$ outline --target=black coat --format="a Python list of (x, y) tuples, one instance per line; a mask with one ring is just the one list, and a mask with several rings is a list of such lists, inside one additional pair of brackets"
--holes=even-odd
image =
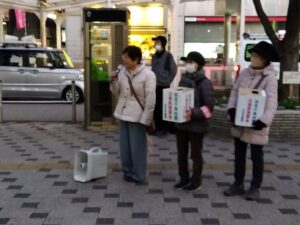
[(213, 89), (211, 81), (205, 77), (203, 68), (192, 74), (188, 73), (187, 72), (183, 74), (179, 83), (179, 86), (183, 87), (194, 88), (195, 94), (195, 100), (194, 107), (192, 110), (192, 117), (191, 121), (183, 123), (178, 123), (176, 126), (178, 129), (190, 131), (194, 132), (203, 133), (207, 132), (208, 124), (208, 119), (205, 118), (200, 107), (207, 106), (213, 112)]

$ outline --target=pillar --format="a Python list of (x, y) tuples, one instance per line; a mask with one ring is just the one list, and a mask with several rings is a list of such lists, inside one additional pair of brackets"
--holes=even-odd
[(3, 23), (3, 10), (4, 9), (0, 8), (0, 43), (3, 42), (4, 38)]
[(61, 27), (64, 17), (65, 16), (60, 13), (56, 13), (56, 17), (57, 16), (55, 21), (56, 23), (56, 47), (59, 49), (61, 49), (61, 44), (62, 38)]
[(225, 13), (224, 30), (224, 65), (227, 65), (229, 62), (230, 48), (231, 38), (231, 13), (227, 12)]
[(47, 46), (46, 37), (46, 19), (47, 19), (45, 15), (45, 7), (41, 2), (40, 7), (40, 35), (41, 45), (42, 47), (46, 47)]

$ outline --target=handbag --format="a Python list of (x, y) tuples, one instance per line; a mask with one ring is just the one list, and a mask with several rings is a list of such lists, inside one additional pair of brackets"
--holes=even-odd
[[(142, 110), (144, 111), (144, 107), (141, 103), (135, 92), (133, 87), (132, 82), (128, 75), (127, 76), (129, 85), (132, 93), (136, 99)], [(156, 130), (156, 128), (155, 123), (153, 117), (149, 125), (147, 127), (146, 125), (146, 130), (148, 134), (154, 134)]]

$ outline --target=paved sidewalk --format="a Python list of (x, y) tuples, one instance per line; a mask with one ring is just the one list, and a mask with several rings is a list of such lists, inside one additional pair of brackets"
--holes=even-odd
[[(231, 139), (220, 139), (206, 138), (204, 146), (204, 157), (205, 163), (203, 185), (202, 190), (192, 193), (172, 189), (177, 178), (176, 153), (175, 139), (174, 135), (169, 135), (162, 138), (150, 136), (149, 140), (148, 175), (149, 185), (137, 185), (123, 181), (119, 163), (118, 136), (115, 131), (86, 131), (81, 124), (53, 123), (44, 123), (33, 122), (29, 123), (0, 123), (0, 224), (21, 225), (300, 225), (300, 140), (286, 142), (272, 141), (265, 148), (266, 171), (261, 194), (262, 198), (256, 202), (249, 202), (240, 197), (223, 197), (223, 191), (232, 181), (232, 167), (233, 159)], [(86, 183), (81, 183), (73, 181), (73, 163), (75, 151), (83, 148), (87, 149), (93, 146), (98, 146), (109, 152), (109, 168), (107, 177)], [(249, 160), (246, 184), (248, 188), (251, 176), (251, 165)]]

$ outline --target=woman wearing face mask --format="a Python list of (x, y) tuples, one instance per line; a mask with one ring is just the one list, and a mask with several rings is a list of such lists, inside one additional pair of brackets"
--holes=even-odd
[[(174, 188), (181, 189), (188, 191), (194, 191), (200, 189), (202, 184), (202, 174), (203, 160), (202, 155), (203, 139), (208, 127), (208, 120), (211, 116), (213, 109), (213, 90), (211, 81), (205, 77), (203, 67), (205, 63), (204, 57), (199, 52), (191, 52), (185, 57), (181, 57), (181, 60), (185, 61), (186, 72), (182, 76), (178, 86), (184, 87), (193, 88), (195, 93), (195, 97), (194, 108), (189, 109), (187, 112), (187, 122), (178, 124), (176, 125), (177, 129), (176, 137), (177, 141), (178, 165), (178, 170), (180, 179), (179, 182), (174, 185)], [(191, 157), (193, 164), (192, 175), (189, 174), (188, 160), (189, 144), (191, 145)]]
[[(272, 45), (263, 41), (256, 44), (252, 49), (248, 50), (251, 54), (251, 66), (241, 72), (232, 89), (227, 107), (228, 109), (228, 118), (232, 125), (232, 134), (234, 138), (235, 153), (234, 172), (234, 183), (223, 193), (227, 196), (244, 195), (244, 181), (246, 166), (246, 152), (248, 144), (250, 144), (252, 165), (252, 180), (249, 188), (245, 195), (246, 200), (255, 200), (259, 198), (259, 189), (262, 183), (264, 166), (263, 153), (263, 146), (268, 143), (268, 139), (269, 129), (276, 111), (277, 109), (277, 82), (274, 69), (271, 63), (271, 61), (278, 57), (276, 52)], [(266, 92), (266, 102), (264, 114), (257, 120), (253, 122), (253, 127), (251, 128), (238, 127), (234, 125), (238, 96), (238, 92), (239, 88), (247, 88), (263, 90)]]
[(152, 69), (155, 74), (157, 79), (156, 94), (156, 102), (154, 114), (154, 118), (156, 126), (156, 135), (161, 135), (166, 134), (170, 127), (170, 124), (162, 119), (162, 107), (163, 89), (168, 88), (173, 80), (177, 72), (177, 66), (171, 53), (166, 50), (167, 39), (163, 36), (157, 36), (151, 40), (155, 41), (155, 46), (156, 52), (153, 54), (151, 63)]

